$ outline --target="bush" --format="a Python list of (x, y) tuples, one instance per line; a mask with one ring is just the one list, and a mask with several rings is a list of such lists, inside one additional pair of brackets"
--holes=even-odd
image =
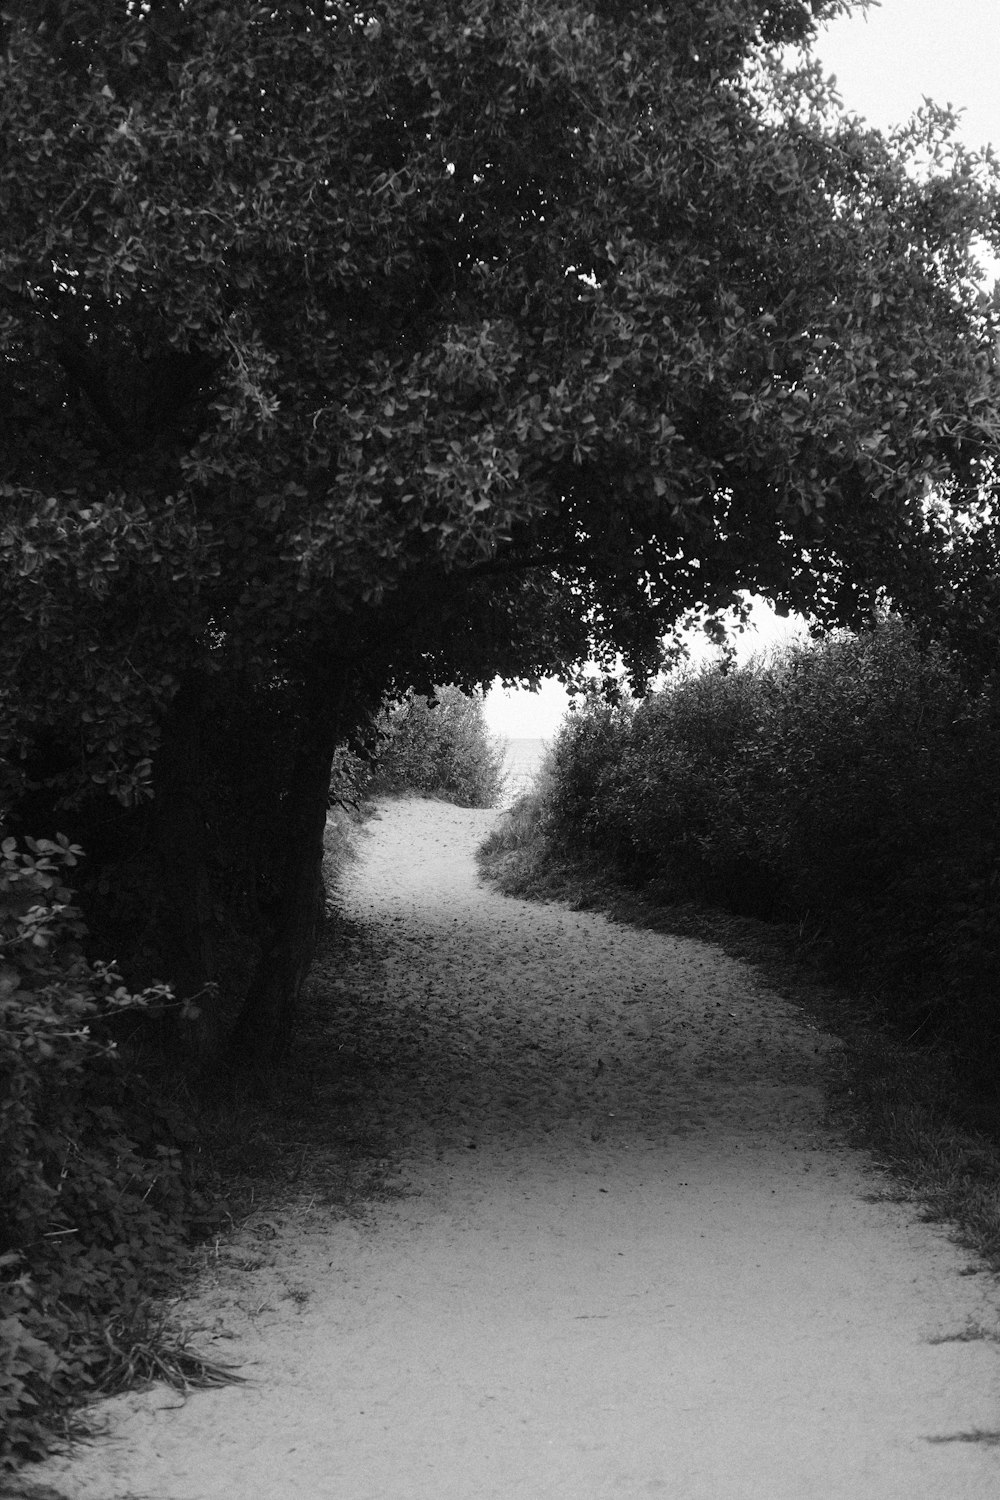
[(111, 1033), (124, 1016), (172, 1004), (169, 991), (160, 986), (130, 995), (112, 967), (86, 960), (81, 945), (85, 930), (64, 877), (82, 852), (67, 840), (27, 840), (25, 849), (8, 837), (0, 844), (0, 1200), (5, 1205), (0, 1230), (0, 1469), (42, 1454), (54, 1415), (71, 1400), (106, 1385), (106, 1377), (119, 1355), (122, 1332), (148, 1321), (148, 1296), (165, 1288), (184, 1260), (184, 1228), (201, 1208), (186, 1179), (183, 1158), (184, 1135), (122, 1058)]
[(730, 670), (707, 670), (679, 679), (635, 708), (615, 709), (595, 703), (570, 716), (553, 745), (545, 805), (535, 817), (552, 845), (610, 857), (620, 871), (638, 882), (656, 881), (668, 897), (699, 896), (742, 913), (795, 921), (821, 938), (831, 964), (870, 989), (903, 1031), (946, 1038), (989, 1077), (1000, 1053), (1000, 907), (1000, 790), (994, 772), (1000, 753), (1000, 701), (994, 690), (971, 685), (944, 651), (923, 645), (897, 621), (871, 632), (788, 649), (770, 661)]
[(671, 688), (638, 704), (611, 708), (595, 700), (569, 716), (552, 747), (552, 781), (547, 810), (550, 833), (571, 849), (582, 845), (608, 853), (636, 879), (656, 879), (690, 895), (693, 886), (702, 897), (758, 910), (769, 882), (746, 824), (752, 816), (745, 773), (749, 749), (757, 744), (760, 731), (759, 681), (754, 672), (725, 674), (707, 670), (679, 679)]
[(997, 699), (991, 690), (970, 686), (942, 651), (921, 646), (910, 632), (895, 624), (861, 637), (839, 639), (808, 655), (791, 655), (780, 672), (783, 718), (773, 731), (765, 753), (781, 771), (784, 877), (798, 911), (806, 910), (825, 931), (840, 963), (869, 975), (889, 996), (893, 1012), (905, 1027), (945, 1032), (996, 1057), (1000, 1036), (995, 973), (1000, 953), (996, 889), (1000, 800), (993, 770), (1000, 747)]
[(558, 842), (616, 849), (618, 832), (607, 818), (604, 793), (627, 745), (635, 713), (630, 703), (612, 705), (593, 695), (569, 713), (543, 759), (545, 819), (550, 838)]
[(436, 689), (433, 698), (411, 694), (384, 714), (381, 726), (383, 736), (368, 785), (370, 793), (409, 792), (441, 797), (465, 807), (495, 807), (504, 790), (505, 746), (500, 738), (491, 734), (486, 725), (481, 694), (468, 695), (452, 685)]

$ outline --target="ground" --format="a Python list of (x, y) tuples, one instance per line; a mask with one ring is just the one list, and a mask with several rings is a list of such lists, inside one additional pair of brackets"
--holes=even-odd
[(283, 1208), (254, 1216), (215, 1254), (182, 1316), (223, 1358), (239, 1360), (246, 1383), (187, 1397), (157, 1387), (104, 1404), (105, 1436), (41, 1467), (35, 1478), (69, 1500), (637, 1500), (956, 1500), (1000, 1494), (999, 1287), (825, 1121), (823, 1084), (839, 1044), (742, 965), (705, 943), (617, 926), (596, 914), (502, 898), (478, 882), (472, 852), (495, 815), (413, 799), (390, 803), (368, 827), (344, 892), (355, 941), (329, 949), (312, 982), (335, 1009), (343, 1073), (336, 1118), (353, 1120), (357, 1143), (379, 1142), (379, 1197), (362, 1209), (343, 1192), (290, 1194)]

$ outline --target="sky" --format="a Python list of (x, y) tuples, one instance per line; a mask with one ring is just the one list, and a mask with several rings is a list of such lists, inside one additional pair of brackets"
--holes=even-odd
[[(1000, 152), (1000, 0), (883, 0), (882, 5), (831, 22), (820, 34), (814, 49), (827, 74), (834, 74), (844, 106), (883, 129), (905, 122), (928, 96), (936, 103), (962, 110), (959, 135), (966, 146), (976, 151), (989, 142)], [(554, 733), (568, 703), (564, 690), (555, 681), (545, 683), (540, 693), (491, 691), (486, 698), (486, 713), (491, 729), (509, 738), (548, 738)], [(767, 646), (789, 629), (762, 606), (755, 612), (756, 630), (743, 638), (738, 647), (740, 656)]]
[(905, 122), (927, 95), (936, 103), (964, 109), (959, 135), (972, 150), (991, 142), (1000, 150), (1000, 6), (996, 0), (886, 0), (868, 13), (839, 18), (823, 29), (815, 49), (827, 72), (835, 74), (844, 105), (882, 128)]

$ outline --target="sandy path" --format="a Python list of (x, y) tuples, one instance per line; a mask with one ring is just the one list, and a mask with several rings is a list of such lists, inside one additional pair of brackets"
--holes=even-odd
[(597, 915), (503, 899), (477, 886), (471, 853), (491, 816), (420, 801), (394, 804), (371, 826), (350, 889), (352, 915), (369, 930), (349, 968), (319, 978), (334, 993), (359, 1123), (387, 1133), (399, 1192), (360, 1219), (302, 1207), (279, 1222), (260, 1270), (213, 1278), (189, 1309), (192, 1323), (224, 1319), (252, 1382), (188, 1399), (156, 1391), (107, 1403), (111, 1437), (38, 1475), (78, 1500), (627, 1500), (656, 1495), (692, 1500), (954, 1500), (1000, 1494), (1000, 1449), (965, 1437), (1000, 1428), (1000, 1345), (957, 1337), (974, 1325), (997, 1327), (997, 1288), (986, 1275), (963, 1275), (968, 1259), (906, 1205), (877, 1200), (886, 1183), (820, 1126), (820, 1075), (831, 1042), (739, 965), (702, 943), (613, 926)]

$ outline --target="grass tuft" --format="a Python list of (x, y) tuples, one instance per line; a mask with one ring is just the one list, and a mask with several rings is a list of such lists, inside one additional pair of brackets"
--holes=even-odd
[(100, 1333), (105, 1355), (95, 1371), (96, 1394), (109, 1396), (159, 1381), (180, 1392), (243, 1382), (236, 1366), (208, 1358), (190, 1343), (188, 1336), (174, 1324), (171, 1312), (147, 1301), (105, 1322)]

